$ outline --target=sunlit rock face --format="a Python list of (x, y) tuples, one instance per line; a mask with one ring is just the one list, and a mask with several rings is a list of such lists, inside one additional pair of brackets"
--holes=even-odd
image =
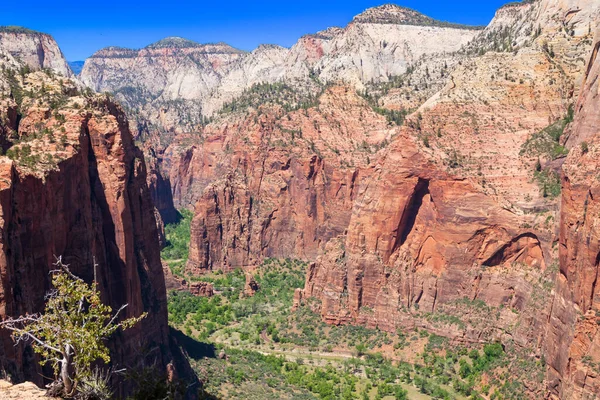
[(24, 65), (26, 65), (35, 70), (45, 69), (49, 69), (66, 77), (73, 77), (72, 72), (62, 52), (53, 38), (49, 35), (43, 33), (31, 31), (23, 28), (0, 28), (0, 48)]
[(303, 37), (289, 49), (272, 45), (262, 45), (250, 52), (241, 51), (223, 43), (211, 44), (200, 44), (180, 38), (167, 38), (140, 50), (108, 48), (99, 51), (87, 60), (79, 77), (85, 84), (99, 92), (108, 91), (116, 93), (118, 98), (160, 129), (180, 131), (192, 130), (200, 126), (204, 116), (211, 116), (224, 105), (253, 85), (263, 83), (285, 82), (302, 91), (315, 92), (315, 79), (325, 82), (337, 82), (342, 80), (358, 88), (371, 81), (387, 81), (390, 76), (404, 73), (409, 65), (424, 55), (457, 51), (479, 32), (472, 28), (438, 22), (414, 11), (389, 4), (368, 10), (358, 16), (345, 28), (332, 28), (316, 34)]
[(600, 35), (599, 31), (583, 81), (581, 94), (576, 106), (576, 114), (568, 139), (572, 144), (572, 149), (563, 166), (563, 186), (560, 228), (560, 274), (557, 280), (556, 294), (548, 331), (547, 350), (548, 354), (550, 386), (554, 398), (585, 399), (597, 395), (600, 391), (600, 379), (595, 366), (600, 360), (598, 332), (600, 309), (599, 289), (597, 284), (600, 261), (600, 248), (598, 228), (598, 157), (600, 138), (600, 101), (598, 83), (600, 72), (600, 59), (597, 52), (600, 47)]

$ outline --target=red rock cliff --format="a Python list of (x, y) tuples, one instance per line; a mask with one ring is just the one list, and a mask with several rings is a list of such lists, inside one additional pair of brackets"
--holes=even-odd
[[(0, 316), (15, 316), (43, 311), (45, 295), (50, 288), (49, 272), (56, 257), (61, 255), (74, 273), (89, 281), (94, 277), (93, 264), (97, 263), (97, 276), (103, 299), (115, 309), (126, 303), (125, 317), (133, 317), (147, 311), (148, 316), (132, 329), (114, 336), (109, 344), (114, 365), (133, 368), (142, 362), (155, 362), (160, 369), (175, 361), (187, 374), (186, 362), (171, 351), (167, 320), (166, 293), (159, 251), (157, 228), (153, 206), (146, 180), (146, 168), (142, 152), (134, 145), (125, 116), (121, 109), (109, 99), (97, 95), (80, 96), (76, 85), (65, 79), (51, 77), (40, 71), (26, 76), (19, 84), (31, 94), (24, 97), (19, 106), (19, 118), (11, 123), (10, 113), (16, 106), (6, 91), (1, 104), (2, 121), (7, 121), (0, 130), (7, 138), (20, 137), (22, 141), (13, 145), (0, 160)], [(40, 368), (30, 348), (14, 345), (7, 331), (0, 331), (0, 368), (15, 381), (30, 380), (41, 384)]]
[[(584, 63), (560, 67), (566, 48), (577, 47), (588, 52), (587, 38), (572, 39), (552, 30), (548, 35), (558, 35), (557, 56), (553, 58), (536, 46), (525, 47), (512, 53), (493, 52), (464, 59), (451, 73), (446, 86), (409, 117), (372, 174), (359, 184), (346, 234), (329, 242), (315, 264), (309, 268), (305, 289), (295, 299), (308, 303), (321, 313), (324, 320), (334, 324), (361, 324), (392, 331), (417, 326), (457, 341), (476, 342), (499, 340), (523, 350), (534, 363), (541, 364), (553, 335), (547, 329), (549, 320), (557, 308), (553, 290), (555, 277), (558, 273), (557, 251), (559, 198), (551, 199), (535, 179), (536, 163), (540, 159), (547, 174), (559, 169), (563, 159), (529, 150), (531, 141), (546, 127), (565, 117)], [(545, 381), (526, 383), (531, 398), (542, 398), (546, 393)], [(553, 343), (570, 343), (560, 328)], [(562, 320), (568, 327), (573, 314), (568, 311)], [(561, 372), (567, 366), (556, 366)]]
[[(213, 182), (206, 185), (195, 206), (188, 267), (192, 272), (255, 266), (265, 257), (290, 257), (304, 259), (314, 259), (326, 241), (343, 233), (348, 224), (358, 182), (371, 173), (373, 164), (379, 157), (378, 151), (394, 132), (383, 116), (377, 115), (352, 89), (334, 86), (321, 96), (319, 107), (285, 113), (280, 110), (273, 110), (226, 121), (209, 128), (218, 130), (206, 138), (203, 144), (183, 153), (182, 160), (171, 172), (186, 171), (185, 177), (193, 176), (194, 187), (188, 185), (187, 193), (198, 194), (199, 184), (212, 176)], [(181, 176), (172, 180), (183, 184), (187, 180)], [(176, 197), (181, 187), (175, 185)]]
[(560, 232), (560, 269), (549, 327), (546, 348), (548, 355), (550, 389), (553, 398), (570, 399), (592, 398), (600, 393), (600, 288), (597, 281), (600, 271), (600, 233), (598, 229), (600, 221), (600, 183), (598, 178), (600, 149), (600, 102), (598, 81), (600, 77), (600, 32), (596, 36), (594, 49), (589, 62), (569, 139), (573, 147), (563, 167), (563, 187)]

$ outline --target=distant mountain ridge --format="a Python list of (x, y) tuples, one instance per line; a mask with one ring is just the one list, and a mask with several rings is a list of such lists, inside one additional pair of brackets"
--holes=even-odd
[(316, 95), (322, 85), (342, 81), (362, 90), (368, 82), (387, 82), (391, 76), (402, 75), (413, 62), (426, 55), (456, 51), (469, 42), (479, 33), (478, 28), (440, 22), (409, 9), (389, 4), (367, 10), (356, 17), (344, 28), (333, 27), (316, 33), (303, 36), (290, 49), (279, 46), (260, 46), (251, 52), (241, 51), (225, 43), (202, 44), (181, 37), (169, 37), (140, 49), (105, 48), (97, 52), (86, 61), (80, 77), (85, 84), (97, 91), (107, 91), (115, 93), (118, 99), (155, 127), (166, 130), (196, 130), (207, 117), (212, 116), (248, 89), (257, 84), (283, 82), (300, 91)]
[(473, 26), (436, 20), (408, 7), (399, 6), (394, 4), (386, 4), (381, 6), (370, 8), (353, 18), (353, 22), (362, 23), (393, 24), (400, 24), (420, 26), (427, 26), (460, 29), (484, 30), (485, 26)]
[(154, 49), (155, 48), (179, 48), (196, 47), (200, 47), (201, 44), (191, 40), (180, 37), (167, 37), (149, 45), (144, 48)]

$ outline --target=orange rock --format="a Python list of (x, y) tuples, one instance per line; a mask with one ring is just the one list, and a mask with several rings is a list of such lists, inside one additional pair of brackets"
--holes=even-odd
[(194, 282), (189, 285), (189, 289), (191, 293), (195, 296), (202, 297), (212, 297), (214, 294), (214, 289), (212, 284), (211, 283), (203, 282)]
[(303, 305), (303, 298), (304, 290), (300, 288), (296, 288), (295, 291), (294, 295), (292, 308), (292, 312), (295, 312), (299, 307)]
[(598, 335), (600, 320), (600, 288), (597, 283), (600, 270), (600, 233), (598, 229), (600, 222), (600, 183), (598, 179), (600, 147), (600, 103), (598, 83), (600, 76), (600, 60), (597, 55), (600, 44), (600, 35), (596, 35), (594, 50), (588, 66), (579, 100), (576, 107), (576, 114), (568, 141), (572, 149), (563, 167), (563, 187), (560, 232), (560, 265), (561, 273), (557, 282), (556, 294), (548, 329), (546, 348), (549, 367), (549, 383), (553, 398), (583, 399), (592, 397), (600, 393), (600, 377), (595, 366), (600, 362), (600, 339)]

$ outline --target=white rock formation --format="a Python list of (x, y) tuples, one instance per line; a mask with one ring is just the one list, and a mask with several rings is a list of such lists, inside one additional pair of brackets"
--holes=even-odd
[(42, 33), (16, 27), (12, 28), (0, 27), (0, 47), (9, 53), (18, 60), (26, 64), (33, 69), (51, 69), (60, 74), (67, 77), (72, 77), (73, 74), (63, 54), (52, 36)]
[(81, 80), (96, 91), (109, 91), (117, 94), (118, 98), (150, 121), (166, 129), (191, 129), (202, 120), (202, 115), (209, 116), (256, 83), (284, 81), (299, 88), (310, 88), (316, 77), (322, 82), (345, 81), (359, 88), (370, 81), (386, 81), (392, 76), (404, 73), (409, 65), (424, 55), (456, 51), (469, 42), (479, 31), (471, 28), (439, 22), (409, 9), (391, 5), (387, 5), (367, 10), (358, 16), (345, 28), (331, 28), (313, 35), (303, 36), (291, 49), (270, 45), (263, 45), (249, 53), (235, 49), (225, 44), (202, 45), (179, 38), (169, 38), (140, 50), (109, 48), (101, 50), (88, 59), (80, 75)]

